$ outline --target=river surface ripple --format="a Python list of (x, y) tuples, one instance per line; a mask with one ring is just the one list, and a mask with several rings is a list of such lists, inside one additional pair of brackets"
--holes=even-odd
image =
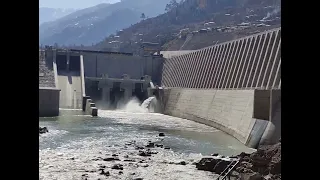
[[(99, 110), (99, 117), (93, 117), (81, 115), (64, 114), (55, 118), (40, 118), (39, 125), (48, 127), (49, 133), (39, 135), (39, 163), (40, 179), (49, 180), (57, 179), (60, 180), (83, 179), (121, 179), (128, 180), (138, 178), (143, 178), (144, 180), (167, 179), (173, 180), (184, 179), (192, 179), (211, 180), (218, 175), (208, 172), (196, 170), (195, 166), (191, 163), (198, 161), (205, 155), (209, 155), (213, 153), (218, 153), (228, 156), (251, 151), (235, 139), (216, 129), (208, 126), (184, 119), (153, 113), (138, 113), (115, 111)], [(167, 149), (157, 147), (150, 150), (159, 152), (149, 157), (143, 157), (137, 155), (136, 145), (145, 146), (149, 141), (155, 142), (171, 148)], [(120, 161), (103, 161), (103, 158), (109, 157), (113, 154), (117, 154)], [(123, 174), (119, 174), (120, 170), (110, 169), (115, 164), (123, 164)], [(110, 176), (101, 175), (99, 170), (103, 165), (105, 170), (110, 172)], [(158, 137), (159, 132), (164, 132), (166, 137)], [(176, 165), (182, 161), (186, 161), (187, 165)], [(126, 159), (134, 160), (132, 162), (122, 161)], [(135, 140), (135, 146), (129, 144)]]

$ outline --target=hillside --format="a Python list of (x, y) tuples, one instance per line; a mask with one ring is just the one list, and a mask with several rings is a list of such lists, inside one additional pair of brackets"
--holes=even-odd
[(215, 1), (203, 0), (184, 0), (177, 7), (166, 13), (158, 16), (154, 18), (150, 18), (133, 25), (132, 26), (117, 33), (117, 36), (111, 36), (97, 44), (92, 48), (103, 50), (117, 50), (127, 52), (139, 53), (141, 42), (156, 42), (160, 44), (164, 50), (190, 50), (197, 49), (245, 36), (263, 31), (272, 28), (281, 26), (281, 0), (219, 0)]
[(68, 9), (54, 8), (42, 7), (40, 8), (39, 9), (39, 25), (46, 22), (53, 21), (69, 14), (77, 10), (73, 9)]
[(40, 44), (51, 45), (56, 43), (60, 45), (71, 45), (76, 44), (91, 45), (92, 43), (96, 43), (107, 37), (118, 30), (128, 27), (132, 24), (139, 22), (141, 19), (141, 14), (144, 13), (148, 17), (154, 17), (164, 12), (165, 6), (170, 0), (122, 0), (121, 2), (110, 4), (100, 4), (96, 6), (77, 11), (55, 21), (42, 24), (39, 29)]

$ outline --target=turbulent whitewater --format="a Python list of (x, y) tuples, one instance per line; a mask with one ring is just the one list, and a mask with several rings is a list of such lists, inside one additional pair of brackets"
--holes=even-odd
[[(212, 153), (218, 153), (226, 155), (232, 155), (240, 152), (249, 150), (236, 140), (213, 128), (187, 120), (154, 113), (149, 113), (136, 102), (132, 101), (120, 109), (116, 111), (99, 110), (99, 117), (82, 116), (69, 114), (54, 118), (40, 118), (40, 126), (46, 126), (50, 132), (39, 136), (39, 167), (40, 179), (46, 180), (57, 179), (61, 180), (82, 179), (127, 179), (142, 178), (145, 180), (164, 179), (191, 179), (212, 180), (215, 175), (209, 172), (198, 171), (192, 163), (200, 159), (204, 155), (208, 155)], [(139, 151), (130, 143), (135, 142), (136, 146), (144, 147), (149, 141), (161, 144), (171, 149), (167, 149), (156, 147), (151, 150), (158, 152), (150, 157), (142, 157), (137, 154)], [(120, 161), (104, 161), (103, 159), (111, 156), (113, 154), (117, 154)], [(111, 173), (109, 177), (100, 174), (100, 167)], [(123, 164), (123, 170), (110, 169), (115, 164)], [(182, 161), (186, 161), (187, 165), (177, 165), (177, 163)], [(166, 137), (158, 137), (159, 132), (164, 132)], [(129, 159), (133, 162), (124, 161)], [(123, 174), (119, 173), (121, 170)]]

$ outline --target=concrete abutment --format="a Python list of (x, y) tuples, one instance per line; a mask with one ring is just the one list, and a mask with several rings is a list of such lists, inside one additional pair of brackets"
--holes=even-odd
[[(279, 104), (281, 90), (273, 91), (275, 90), (225, 90), (195, 89), (173, 88), (163, 89), (162, 97), (158, 98), (163, 108), (163, 112), (164, 114), (187, 119), (211, 126), (223, 131), (239, 140), (239, 141), (248, 146), (253, 148), (262, 143), (267, 144), (271, 144), (277, 141), (281, 137), (281, 133), (279, 124), (281, 124), (281, 119), (278, 113), (281, 111), (281, 103)], [(278, 100), (276, 101), (271, 97), (275, 96)], [(276, 106), (275, 110), (271, 110), (272, 106)]]

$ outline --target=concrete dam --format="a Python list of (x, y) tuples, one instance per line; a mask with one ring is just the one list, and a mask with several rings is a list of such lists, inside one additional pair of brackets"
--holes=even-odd
[(280, 28), (258, 34), (194, 51), (166, 59), (163, 66), (162, 85), (164, 88), (164, 95), (162, 100), (165, 114), (189, 119), (215, 127), (233, 136), (243, 143), (250, 147), (256, 147), (260, 144), (271, 144), (277, 142), (281, 136), (281, 28)]
[[(191, 120), (215, 127), (231, 135), (247, 146), (256, 148), (259, 144), (274, 144), (281, 136), (281, 27), (273, 30), (193, 51), (162, 52), (163, 56), (153, 55), (135, 55), (128, 53), (107, 52), (69, 49), (59, 49), (47, 48), (41, 51), (41, 57), (39, 61), (39, 112), (39, 116), (51, 116), (58, 115), (59, 108), (74, 109), (80, 109), (88, 114), (97, 115), (98, 108), (114, 109), (119, 102), (125, 102), (133, 96), (138, 98), (142, 102), (152, 96), (156, 96), (159, 103), (161, 113)], [(48, 102), (49, 96), (52, 100)]]
[[(123, 104), (129, 101), (132, 96), (136, 97), (142, 102), (152, 95), (149, 89), (161, 84), (161, 75), (164, 58), (156, 55), (148, 56), (135, 55), (128, 53), (124, 53), (97, 51), (66, 49), (55, 49), (48, 47), (44, 50), (39, 50), (39, 72), (39, 89), (46, 88), (46, 92), (40, 95), (39, 102), (41, 102), (39, 106), (41, 116), (46, 116), (42, 114), (49, 116), (58, 115), (59, 109), (81, 109), (88, 114), (92, 114), (92, 109), (96, 115), (97, 106), (102, 109), (115, 109), (119, 103)], [(54, 89), (60, 92), (54, 96), (57, 100), (52, 103), (47, 102), (48, 96)], [(50, 114), (46, 113), (42, 111), (45, 103), (52, 109)], [(50, 77), (50, 83), (42, 83), (41, 79), (46, 78), (46, 76)], [(50, 72), (44, 75), (45, 70)], [(51, 87), (48, 91), (47, 85)]]

